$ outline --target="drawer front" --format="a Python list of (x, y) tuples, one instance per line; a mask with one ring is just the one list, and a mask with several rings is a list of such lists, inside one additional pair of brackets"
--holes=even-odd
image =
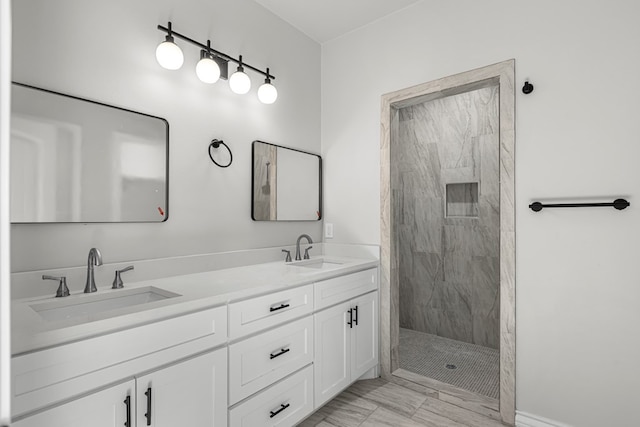
[[(80, 381), (84, 378), (99, 376), (99, 372), (108, 371), (123, 364), (136, 364), (135, 361), (143, 358), (156, 360), (155, 355), (160, 354), (168, 349), (179, 349), (182, 344), (192, 348), (191, 344), (206, 338), (208, 348), (227, 343), (227, 308), (224, 306), (188, 314), (125, 330), (15, 357), (12, 360), (12, 410), (15, 415), (57, 402), (100, 386), (90, 381), (86, 382)], [(77, 385), (79, 380), (83, 385)]]
[(378, 288), (378, 273), (377, 268), (371, 269), (339, 277), (319, 282), (314, 285), (314, 293), (315, 309), (317, 310), (345, 301)]
[(279, 380), (313, 361), (313, 343), (313, 316), (308, 317), (260, 334), (251, 338), (232, 344), (229, 348), (229, 363), (230, 392), (229, 401), (232, 405), (267, 386)]
[(313, 371), (312, 364), (260, 393), (230, 410), (230, 427), (260, 427), (264, 426), (283, 427), (294, 426), (313, 411), (313, 391), (312, 387)]
[(301, 287), (287, 290), (235, 303), (229, 305), (229, 326), (231, 339), (236, 339), (305, 315), (313, 312), (313, 284)]

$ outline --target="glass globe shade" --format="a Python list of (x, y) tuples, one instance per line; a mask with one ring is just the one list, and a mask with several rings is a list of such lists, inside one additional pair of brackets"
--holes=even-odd
[(196, 73), (198, 77), (202, 82), (211, 84), (216, 82), (220, 76), (220, 68), (215, 61), (208, 57), (203, 57), (205, 58), (200, 59), (196, 66)]
[(264, 83), (259, 87), (258, 92), (258, 97), (261, 102), (265, 104), (273, 104), (276, 100), (278, 95), (277, 90), (272, 84), (268, 83)]
[(249, 91), (251, 87), (251, 83), (250, 79), (247, 74), (241, 71), (236, 71), (229, 79), (229, 84), (232, 91), (237, 94), (245, 94)]
[(156, 58), (158, 62), (163, 68), (171, 70), (176, 70), (180, 68), (184, 61), (183, 51), (173, 42), (173, 38), (168, 36), (167, 40), (158, 45), (156, 52)]

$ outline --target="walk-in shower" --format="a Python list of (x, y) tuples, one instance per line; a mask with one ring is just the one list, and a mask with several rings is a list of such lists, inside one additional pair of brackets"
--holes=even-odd
[(489, 86), (409, 106), (399, 109), (397, 141), (391, 146), (391, 170), (392, 226), (395, 231), (399, 273), (400, 368), (498, 399), (499, 367), (499, 224), (499, 86), (489, 81)]
[(515, 419), (515, 241), (514, 172), (515, 122), (514, 60), (510, 60), (382, 95), (381, 108), (381, 241), (380, 314), (382, 375), (391, 379), (396, 376), (437, 389), (468, 410), (489, 411), (491, 417), (513, 426)]

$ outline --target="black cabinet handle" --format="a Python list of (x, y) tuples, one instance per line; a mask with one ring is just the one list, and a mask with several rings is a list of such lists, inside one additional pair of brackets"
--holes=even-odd
[(270, 359), (273, 359), (278, 357), (290, 351), (290, 349), (288, 348), (284, 349), (284, 347), (281, 351), (275, 354), (271, 353), (270, 355)]
[(349, 316), (349, 321), (347, 323), (350, 327), (351, 329), (353, 326), (353, 310), (351, 309), (348, 310)]
[(145, 413), (145, 418), (146, 416), (147, 421), (146, 425), (149, 426), (151, 425), (152, 413), (152, 390), (150, 386), (145, 393), (145, 395), (147, 399), (147, 413)]
[(354, 306), (356, 307), (352, 310), (354, 310), (355, 314), (354, 322), (357, 327), (358, 323), (358, 306)]
[(281, 404), (281, 407), (277, 410), (274, 412), (275, 411), (270, 411), (270, 418), (272, 418), (279, 414), (281, 412), (288, 408), (291, 405), (287, 403), (288, 404)]
[(274, 307), (270, 307), (270, 312), (272, 312), (286, 308), (290, 306), (290, 304), (281, 304), (280, 306)]
[(131, 400), (130, 396), (127, 396), (123, 402), (126, 406), (126, 420), (124, 424), (125, 427), (132, 427), (131, 424)]

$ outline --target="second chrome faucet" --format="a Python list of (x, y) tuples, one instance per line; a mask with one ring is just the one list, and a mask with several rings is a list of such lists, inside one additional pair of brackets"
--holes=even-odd
[[(298, 238), (296, 244), (296, 251), (295, 260), (302, 260), (301, 256), (300, 245), (301, 239), (306, 238), (307, 242), (310, 244), (314, 243), (313, 242), (310, 236), (306, 234), (301, 234)], [(309, 259), (309, 257), (308, 250), (312, 247), (308, 247), (305, 251), (305, 259)]]
[(85, 286), (84, 293), (92, 293), (97, 291), (94, 275), (94, 265), (99, 266), (103, 264), (101, 255), (100, 251), (96, 248), (91, 248), (89, 252), (88, 258), (87, 271), (87, 277)]

